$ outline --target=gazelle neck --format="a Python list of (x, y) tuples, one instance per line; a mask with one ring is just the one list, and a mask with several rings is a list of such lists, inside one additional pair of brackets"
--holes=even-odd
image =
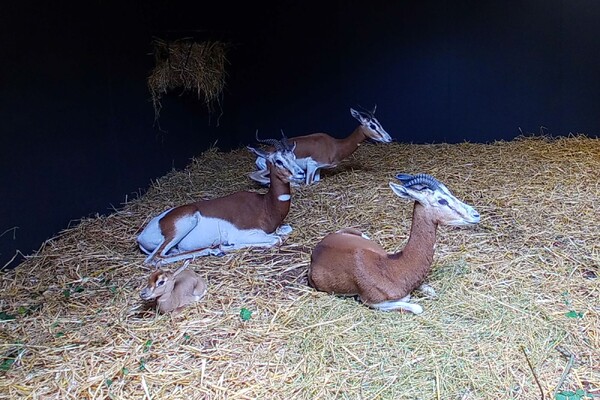
[(350, 135), (343, 139), (339, 139), (338, 143), (339, 143), (338, 155), (337, 159), (341, 160), (349, 156), (358, 148), (359, 144), (365, 140), (367, 136), (364, 133), (362, 125), (359, 125)]
[(265, 195), (265, 210), (269, 216), (269, 218), (272, 222), (272, 232), (276, 229), (287, 215), (289, 211), (291, 202), (291, 196), (290, 183), (281, 179), (278, 174), (277, 168), (271, 163), (269, 163), (269, 169), (271, 178), (269, 191)]
[(413, 216), (409, 239), (405, 247), (401, 252), (391, 255), (390, 258), (398, 267), (402, 269), (404, 275), (403, 279), (408, 281), (411, 280), (415, 288), (419, 285), (431, 269), (434, 254), (434, 250), (436, 239), (437, 223), (431, 220), (423, 206), (416, 201), (413, 210)]

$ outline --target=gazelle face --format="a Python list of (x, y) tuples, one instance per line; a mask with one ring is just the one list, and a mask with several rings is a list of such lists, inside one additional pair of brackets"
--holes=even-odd
[(432, 220), (441, 225), (449, 225), (456, 226), (471, 225), (479, 223), (480, 219), (479, 213), (471, 206), (459, 200), (448, 190), (446, 186), (438, 182), (437, 188), (433, 189), (425, 185), (420, 185), (416, 184), (409, 187), (400, 185), (390, 182), (390, 186), (396, 195), (405, 198), (415, 200), (425, 207), (431, 215)]
[(248, 149), (257, 155), (264, 158), (275, 166), (278, 174), (288, 182), (303, 182), (305, 179), (305, 171), (296, 162), (296, 158), (294, 151), (296, 147), (296, 142), (291, 149), (277, 150), (270, 153), (248, 146)]
[(143, 300), (150, 300), (159, 297), (165, 293), (169, 279), (169, 277), (161, 270), (155, 270), (150, 276), (148, 280), (148, 285), (141, 291), (140, 296)]
[(456, 226), (476, 224), (480, 222), (480, 215), (473, 207), (459, 200), (441, 183), (439, 189), (432, 192), (431, 196), (425, 200), (434, 213), (438, 215), (439, 224)]
[(292, 151), (277, 151), (271, 154), (271, 161), (277, 168), (279, 170), (285, 174), (285, 176), (289, 182), (303, 182), (305, 179), (305, 172), (296, 162), (296, 157), (294, 151), (296, 145), (294, 144)]
[(352, 116), (356, 118), (361, 124), (365, 128), (364, 131), (367, 137), (377, 142), (389, 143), (393, 140), (389, 135), (374, 116), (374, 111), (371, 113), (358, 111), (352, 108), (350, 108)]

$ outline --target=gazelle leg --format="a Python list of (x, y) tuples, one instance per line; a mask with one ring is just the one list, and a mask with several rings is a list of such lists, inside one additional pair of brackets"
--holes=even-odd
[[(164, 240), (151, 252), (150, 252), (144, 261), (144, 265), (150, 265), (155, 264), (156, 268), (160, 267), (158, 263), (154, 262), (153, 261), (154, 258), (164, 244)], [(142, 248), (141, 245), (140, 248)]]
[(185, 305), (190, 305), (201, 300), (202, 296), (191, 295), (187, 295), (189, 296), (185, 296), (182, 300), (182, 303)]
[(203, 280), (199, 280), (194, 288), (193, 295), (195, 297), (195, 301), (198, 301), (203, 298), (206, 294), (208, 289), (206, 284)]
[[(165, 260), (170, 257), (166, 254), (174, 247), (197, 226), (199, 219), (199, 214), (198, 213), (179, 219), (176, 225), (176, 228), (173, 233), (164, 239), (144, 261), (145, 264), (156, 264), (158, 258), (161, 260)], [(179, 260), (183, 259), (191, 257), (185, 257), (183, 258), (179, 258)], [(171, 262), (170, 260), (165, 262)], [(172, 255), (177, 256), (178, 254)]]
[[(318, 168), (316, 162), (309, 160), (306, 165), (306, 184), (309, 185), (315, 182), (315, 176), (318, 172)], [(319, 178), (317, 176), (317, 182)]]
[(248, 230), (237, 232), (234, 236), (230, 234), (229, 240), (229, 244), (221, 244), (221, 250), (226, 251), (234, 250), (247, 247), (271, 247), (276, 245), (282, 243), (283, 239), (276, 234), (268, 234), (260, 230)]
[(224, 252), (225, 251), (235, 250), (247, 247), (272, 247), (282, 242), (282, 240), (279, 236), (275, 235), (270, 235), (269, 237), (265, 237), (260, 240), (249, 242), (238, 242), (234, 244), (226, 245), (222, 245), (221, 248)]
[(278, 235), (282, 236), (285, 235), (289, 235), (293, 230), (293, 228), (289, 225), (285, 224), (287, 225), (282, 225), (278, 227), (275, 233)]
[(169, 256), (162, 257), (158, 260), (158, 264), (166, 264), (187, 259), (192, 259), (198, 257), (207, 256), (212, 255), (217, 256), (222, 254), (222, 250), (219, 248), (206, 248), (195, 250), (182, 252)]
[(319, 182), (320, 180), (320, 169), (317, 167), (315, 170), (313, 180), (313, 182)]
[(420, 314), (423, 312), (423, 308), (420, 305), (409, 302), (411, 296), (406, 296), (398, 300), (391, 300), (379, 303), (371, 304), (367, 304), (371, 307), (382, 311), (386, 311), (405, 310), (411, 312), (415, 314)]
[(165, 240), (150, 253), (143, 263), (147, 265), (152, 265), (154, 264), (156, 268), (159, 268), (162, 261), (167, 258), (166, 253), (179, 243), (179, 241), (189, 233), (190, 230), (175, 236), (168, 241)]
[(255, 163), (258, 169), (261, 170), (266, 170), (267, 168), (267, 163), (265, 158), (261, 157), (257, 157), (255, 161)]

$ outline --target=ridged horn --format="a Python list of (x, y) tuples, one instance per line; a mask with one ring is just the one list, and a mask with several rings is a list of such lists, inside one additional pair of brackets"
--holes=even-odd
[(396, 174), (396, 178), (401, 181), (404, 186), (409, 187), (416, 185), (423, 185), (427, 187), (432, 190), (437, 190), (440, 186), (440, 182), (436, 180), (433, 176), (426, 174), (419, 174), (415, 175), (405, 174), (402, 173), (397, 175)]
[(280, 145), (278, 140), (274, 139), (266, 138), (268, 139), (260, 139), (258, 135), (258, 128), (255, 135), (257, 142), (274, 146), (275, 146), (278, 150)]
[(366, 108), (360, 105), (357, 106), (362, 110), (360, 112), (364, 114), (365, 114), (371, 118), (375, 118), (374, 117), (375, 112), (377, 107), (376, 103), (373, 109), (373, 110), (366, 109)]

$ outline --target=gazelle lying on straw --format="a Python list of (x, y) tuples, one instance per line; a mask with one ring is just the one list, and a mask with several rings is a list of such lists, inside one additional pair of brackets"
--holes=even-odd
[(173, 311), (179, 312), (186, 306), (202, 299), (206, 293), (207, 289), (206, 281), (194, 272), (188, 269), (189, 261), (187, 259), (183, 266), (172, 273), (157, 269), (149, 276), (147, 286), (141, 291), (140, 296), (145, 301), (156, 299), (159, 312), (166, 313)]
[(479, 223), (480, 217), (475, 209), (455, 198), (446, 187), (431, 176), (423, 174), (415, 175), (400, 174), (396, 177), (404, 184), (389, 183), (390, 187), (397, 196), (415, 201), (410, 236), (404, 250), (394, 254), (388, 254), (382, 247), (354, 229), (344, 229), (326, 236), (313, 250), (308, 275), (311, 286), (321, 291), (343, 295), (358, 295), (362, 302), (373, 308), (386, 311), (401, 309), (418, 314), (423, 311), (421, 306), (409, 302), (411, 292), (421, 285), (421, 289), (435, 295), (431, 288), (422, 284), (432, 265), (437, 225), (469, 225)]
[[(295, 153), (297, 158), (296, 162), (306, 171), (306, 184), (311, 184), (320, 180), (320, 168), (334, 168), (343, 160), (351, 155), (365, 139), (371, 139), (378, 142), (388, 143), (392, 141), (391, 137), (384, 129), (374, 115), (377, 106), (373, 110), (363, 112), (350, 108), (351, 115), (359, 121), (360, 125), (347, 137), (343, 139), (337, 139), (325, 133), (317, 133), (290, 138), (296, 143)], [(256, 160), (258, 171), (253, 172), (249, 177), (262, 184), (268, 184), (269, 180), (267, 167), (265, 158), (259, 156)]]
[(281, 225), (290, 208), (290, 180), (304, 180), (304, 172), (295, 162), (294, 150), (284, 137), (281, 141), (271, 141), (275, 146), (271, 153), (250, 147), (248, 149), (268, 161), (271, 180), (270, 190), (266, 194), (244, 191), (237, 192), (224, 197), (200, 201), (167, 210), (151, 220), (137, 238), (141, 250), (148, 254), (145, 264), (168, 263), (210, 254), (216, 255), (224, 252), (249, 246), (268, 247), (281, 243), (281, 235), (288, 235), (293, 229), (288, 225)]

